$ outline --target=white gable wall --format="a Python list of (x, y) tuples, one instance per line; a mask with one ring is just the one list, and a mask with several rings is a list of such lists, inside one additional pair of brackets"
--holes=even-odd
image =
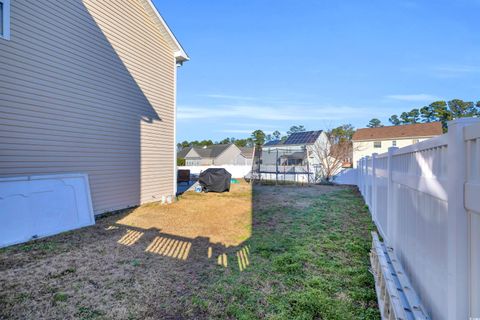
[[(358, 160), (366, 156), (370, 156), (374, 153), (382, 154), (388, 152), (388, 148), (396, 146), (400, 148), (408, 146), (413, 144), (419, 142), (429, 139), (433, 137), (421, 137), (417, 138), (412, 138), (386, 139), (382, 140), (360, 141), (353, 141), (353, 167), (356, 168)], [(381, 141), (381, 148), (375, 148), (374, 146), (375, 141)]]
[(218, 156), (214, 159), (213, 164), (216, 165), (231, 165), (236, 164), (237, 157), (241, 155), (241, 151), (236, 145), (232, 144), (226, 149)]

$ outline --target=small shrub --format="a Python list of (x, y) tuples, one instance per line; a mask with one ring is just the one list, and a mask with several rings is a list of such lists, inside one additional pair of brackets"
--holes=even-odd
[(184, 158), (177, 158), (177, 166), (185, 166), (186, 162)]
[(19, 302), (23, 302), (28, 300), (31, 299), (31, 294), (23, 292), (17, 295), (19, 296), (16, 296), (16, 300)]
[(141, 265), (141, 261), (137, 259), (135, 259), (131, 261), (131, 264), (135, 267), (139, 266)]
[(103, 313), (97, 310), (92, 309), (88, 307), (82, 306), (78, 308), (78, 312), (75, 315), (81, 319), (84, 320), (89, 320), (96, 319), (102, 316), (104, 314)]
[(55, 293), (53, 297), (53, 301), (56, 302), (64, 302), (68, 300), (68, 296), (67, 294), (62, 292), (57, 292), (59, 293)]

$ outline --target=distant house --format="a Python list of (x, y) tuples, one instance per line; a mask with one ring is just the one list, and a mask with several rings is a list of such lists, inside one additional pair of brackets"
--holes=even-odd
[(441, 122), (434, 122), (432, 123), (424, 123), (395, 126), (388, 126), (376, 128), (366, 128), (358, 129), (353, 136), (353, 164), (355, 168), (357, 165), (357, 161), (363, 157), (372, 155), (374, 153), (379, 153), (379, 154), (387, 152), (389, 147), (405, 147), (433, 137), (441, 135), (443, 132)]
[(261, 163), (263, 165), (298, 166), (315, 165), (319, 165), (317, 158), (314, 154), (319, 145), (326, 145), (328, 138), (325, 132), (321, 130), (316, 131), (312, 131), (293, 133), (284, 141), (278, 140), (270, 141), (264, 144), (262, 148)]
[(183, 149), (177, 153), (177, 158), (181, 158), (185, 159), (185, 166), (197, 166), (220, 165), (251, 165), (253, 157), (253, 148), (243, 147), (238, 147), (234, 144), (220, 144), (218, 145), (214, 145), (202, 147), (188, 147)]
[(239, 147), (240, 151), (241, 149), (241, 154), (244, 159), (246, 165), (250, 165), (251, 166), (253, 161), (254, 155), (254, 148), (252, 147)]

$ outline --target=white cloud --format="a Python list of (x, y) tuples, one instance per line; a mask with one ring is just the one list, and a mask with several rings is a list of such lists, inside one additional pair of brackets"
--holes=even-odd
[(224, 123), (229, 126), (241, 127), (256, 128), (256, 127), (269, 128), (275, 129), (279, 126), (276, 124), (264, 124), (256, 122), (250, 122), (246, 123), (242, 122), (238, 122), (230, 121), (232, 122)]
[(466, 65), (449, 65), (445, 66), (440, 66), (436, 67), (433, 69), (435, 76), (442, 78), (454, 78), (466, 76), (468, 75), (480, 73), (480, 66)]
[(422, 101), (431, 102), (436, 101), (441, 99), (433, 95), (427, 94), (395, 94), (393, 95), (388, 95), (387, 98), (390, 99), (402, 101), (408, 101), (415, 102), (415, 101), (424, 102)]
[(252, 130), (248, 130), (234, 129), (223, 129), (225, 130), (220, 130), (217, 132), (230, 133), (235, 133), (244, 134), (248, 134), (252, 133), (252, 132), (257, 129)]
[[(296, 100), (292, 100), (292, 98), (298, 99), (298, 95), (295, 95), (295, 97), (292, 97), (292, 94), (283, 94), (279, 97), (263, 96), (257, 96), (257, 97), (237, 95), (221, 94), (201, 94), (198, 96), (213, 99), (219, 101), (232, 101), (239, 102), (244, 101), (250, 103), (262, 103), (266, 103), (278, 105), (288, 105), (292, 104), (299, 105), (305, 105), (310, 103), (303, 103)], [(306, 98), (304, 97), (312, 98), (312, 95), (303, 95), (299, 98)]]
[(202, 95), (202, 96), (210, 98), (228, 100), (255, 100), (255, 98), (246, 96), (233, 95), (217, 94), (204, 94), (206, 95)]
[(180, 106), (178, 109), (178, 119), (182, 120), (197, 119), (216, 119), (229, 118), (238, 120), (247, 119), (275, 121), (324, 120), (337, 120), (357, 118), (365, 117), (365, 113), (371, 113), (372, 109), (356, 107), (340, 106), (293, 106), (267, 106), (245, 105), (243, 106), (223, 106), (215, 107), (193, 106)]

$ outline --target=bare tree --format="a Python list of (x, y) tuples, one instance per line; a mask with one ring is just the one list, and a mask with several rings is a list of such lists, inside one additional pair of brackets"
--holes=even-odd
[(353, 145), (351, 140), (345, 137), (341, 137), (337, 134), (335, 134), (335, 130), (329, 130), (327, 133), (326, 138), (317, 140), (317, 142), (311, 146), (309, 152), (314, 164), (316, 164), (318, 168), (316, 181), (319, 178), (328, 182), (332, 180), (332, 177), (339, 173), (346, 163), (351, 163), (353, 155)]

